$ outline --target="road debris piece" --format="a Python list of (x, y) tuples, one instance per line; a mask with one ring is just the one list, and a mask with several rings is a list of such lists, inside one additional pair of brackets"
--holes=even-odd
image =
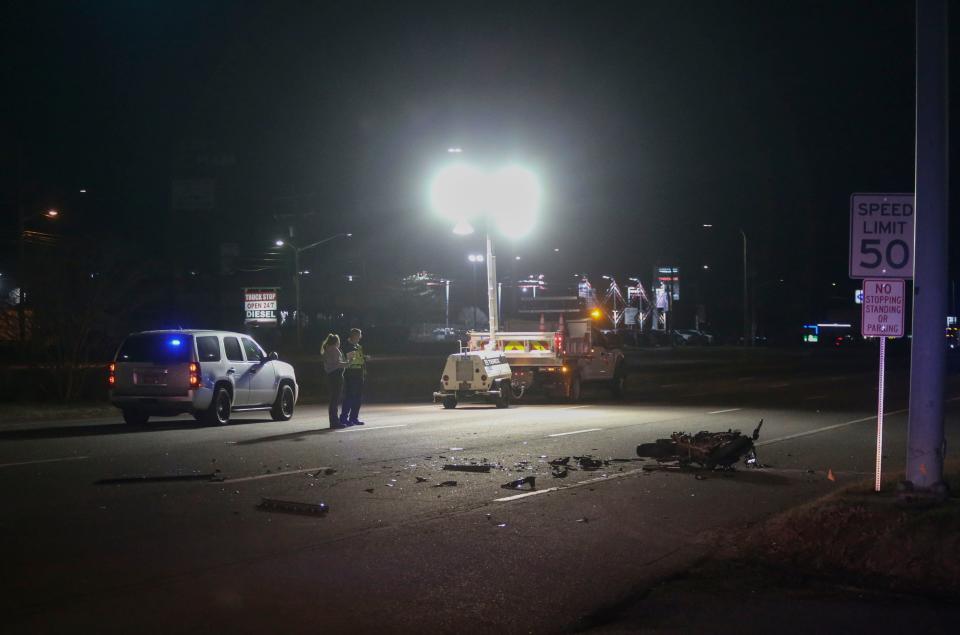
[(429, 479), (425, 477), (417, 476), (414, 478), (416, 479), (416, 483), (421, 483), (429, 481)]
[(316, 504), (267, 498), (262, 498), (260, 503), (257, 508), (264, 511), (280, 512), (287, 513), (316, 516), (326, 514), (329, 510), (329, 506), (325, 503), (321, 502)]
[(94, 484), (99, 485), (141, 483), (170, 482), (185, 481), (208, 481), (223, 480), (223, 478), (215, 473), (205, 473), (203, 474), (154, 475), (145, 475), (126, 477), (107, 478), (98, 480)]
[(488, 465), (475, 465), (453, 464), (445, 464), (442, 470), (449, 471), (474, 472), (477, 473), (489, 473), (492, 466)]
[(569, 468), (565, 466), (554, 466), (551, 473), (552, 477), (557, 478), (565, 478), (568, 476)]
[(550, 466), (567, 466), (569, 463), (571, 457), (567, 456), (568, 457), (559, 458), (549, 461)]
[(604, 466), (604, 461), (592, 457), (588, 455), (586, 456), (576, 456), (572, 457), (578, 462), (580, 469), (587, 471), (594, 471), (599, 469)]
[(583, 517), (576, 520), (577, 523), (587, 523), (589, 522), (589, 518), (585, 517)]
[(323, 470), (323, 474), (328, 476), (334, 474), (338, 471), (334, 468), (327, 468)]
[(449, 480), (448, 481), (444, 481), (438, 484), (434, 485), (434, 487), (453, 487), (457, 486), (457, 481)]
[(501, 485), (501, 488), (506, 489), (523, 489), (525, 485), (529, 485), (529, 490), (535, 490), (536, 488), (535, 484), (536, 480), (536, 476), (529, 476)]
[(374, 488), (366, 488), (364, 491), (368, 493), (372, 493), (375, 491)]
[(761, 419), (751, 436), (744, 435), (738, 430), (729, 430), (725, 432), (716, 432), (702, 431), (692, 435), (681, 432), (674, 432), (669, 439), (659, 439), (654, 443), (641, 444), (637, 446), (637, 453), (639, 457), (653, 458), (662, 463), (675, 462), (682, 466), (695, 463), (708, 469), (720, 468), (733, 470), (733, 465), (743, 458), (749, 467), (760, 467), (756, 454), (753, 442), (758, 439), (763, 420)]

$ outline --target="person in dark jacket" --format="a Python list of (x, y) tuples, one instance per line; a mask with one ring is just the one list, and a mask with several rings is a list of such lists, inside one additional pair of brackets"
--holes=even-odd
[(338, 408), (340, 403), (343, 384), (343, 373), (348, 364), (340, 349), (340, 339), (336, 334), (330, 333), (325, 339), (322, 345), (321, 350), (329, 395), (329, 405), (328, 410), (330, 427), (337, 429), (347, 427), (339, 421)]
[(359, 420), (359, 412), (361, 404), (363, 384), (366, 376), (365, 358), (362, 346), (359, 343), (362, 336), (361, 329), (353, 328), (344, 347), (349, 361), (344, 371), (344, 392), (343, 407), (341, 411), (339, 422), (344, 425), (364, 425), (364, 422)]

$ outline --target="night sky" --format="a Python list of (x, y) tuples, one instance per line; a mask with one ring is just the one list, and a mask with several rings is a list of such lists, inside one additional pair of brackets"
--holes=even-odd
[(654, 263), (713, 264), (719, 285), (737, 280), (741, 226), (748, 231), (757, 281), (784, 277), (812, 287), (846, 281), (850, 193), (913, 191), (914, 7), (912, 2), (546, 2), (474, 3), (140, 2), (7, 2), (0, 32), (8, 78), (4, 109), (14, 108), (4, 135), (4, 205), (13, 206), (18, 190), (30, 206), (58, 205), (65, 211), (63, 231), (109, 235), (152, 250), (150, 236), (178, 220), (169, 212), (171, 179), (215, 175), (218, 183), (217, 210), (204, 216), (223, 239), (264, 246), (283, 230), (273, 213), (313, 212), (296, 222), (303, 241), (351, 230), (368, 275), (392, 275), (426, 268), (452, 277), (466, 275), (465, 253), (479, 249), (478, 239), (457, 237), (427, 209), (427, 178), (455, 145), (477, 160), (519, 160), (540, 174), (547, 197), (535, 235), (499, 249), (507, 273), (514, 255), (555, 277), (578, 271), (647, 276)]

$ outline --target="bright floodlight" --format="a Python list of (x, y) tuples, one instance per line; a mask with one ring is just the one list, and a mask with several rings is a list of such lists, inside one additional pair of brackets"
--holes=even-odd
[(534, 227), (541, 202), (541, 190), (538, 180), (532, 172), (519, 166), (508, 166), (497, 171), (490, 178), (490, 183), (487, 207), (501, 232), (512, 238), (518, 238), (528, 233)]
[(470, 221), (483, 212), (484, 208), (485, 189), (484, 176), (479, 170), (466, 164), (454, 164), (440, 171), (433, 180), (430, 187), (430, 200), (432, 208), (441, 216), (456, 223)]
[(283, 240), (278, 239), (274, 242), (277, 247), (281, 247), (285, 244)]
[(459, 220), (452, 230), (454, 234), (461, 235), (468, 235), (474, 233), (474, 228), (470, 223), (465, 220)]

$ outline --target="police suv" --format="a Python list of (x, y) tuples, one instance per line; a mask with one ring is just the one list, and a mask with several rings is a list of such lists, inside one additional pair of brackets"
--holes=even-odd
[(151, 416), (172, 416), (188, 412), (201, 422), (224, 425), (233, 411), (269, 410), (273, 420), (284, 421), (292, 418), (298, 395), (298, 387), (293, 366), (279, 360), (276, 352), (268, 354), (248, 335), (234, 332), (203, 330), (159, 330), (131, 334), (126, 338), (108, 368), (108, 384), (111, 403), (121, 409), (125, 421), (130, 424), (145, 424)]

